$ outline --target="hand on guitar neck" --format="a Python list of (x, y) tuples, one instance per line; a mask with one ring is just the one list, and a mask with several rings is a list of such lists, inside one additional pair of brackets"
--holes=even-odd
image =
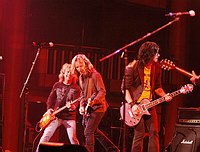
[(68, 111), (72, 111), (76, 109), (76, 106), (75, 105), (70, 103), (71, 102), (66, 102), (66, 107), (70, 110)]
[(163, 68), (165, 70), (176, 70), (182, 74), (190, 78), (193, 77), (193, 74), (183, 69), (176, 66), (173, 62), (174, 61), (171, 61), (167, 59), (164, 59), (160, 61), (161, 68)]
[(77, 107), (73, 104), (75, 103), (81, 99), (83, 97), (80, 97), (72, 101), (68, 102), (66, 102), (66, 105), (60, 108), (58, 106), (57, 108), (53, 110), (54, 109), (48, 109), (47, 111), (42, 117), (39, 122), (38, 121), (36, 128), (39, 124), (40, 130), (36, 129), (37, 132), (38, 130), (38, 132), (46, 128), (56, 117), (55, 115), (60, 112), (67, 108), (71, 111), (72, 111)]
[(193, 84), (198, 85), (200, 86), (200, 75), (197, 75), (193, 70), (192, 73), (189, 72), (183, 69), (176, 66), (175, 65), (173, 62), (167, 59), (164, 59), (160, 61), (160, 63), (161, 67), (165, 70), (171, 70), (175, 69), (176, 70), (182, 74), (190, 78), (190, 80)]
[[(140, 109), (137, 105), (138, 104), (136, 104), (132, 106), (131, 111), (133, 115), (138, 116), (141, 114), (141, 110)], [(165, 101), (168, 102), (172, 100), (172, 95), (171, 97), (170, 93), (166, 94), (165, 96), (163, 96)]]
[[(171, 93), (167, 94), (164, 96), (159, 98), (152, 101), (151, 99), (151, 101), (145, 98), (141, 100), (139, 104), (134, 104), (131, 108), (130, 104), (126, 103), (125, 104), (125, 109), (124, 106), (123, 104), (120, 108), (120, 113), (121, 117), (125, 122), (127, 125), (132, 127), (138, 124), (141, 119), (143, 115), (150, 115), (149, 111), (147, 110), (149, 109), (161, 103), (162, 103), (167, 100), (168, 96), (169, 98), (169, 99), (176, 96), (180, 94), (185, 94), (193, 91), (193, 85), (191, 84), (187, 84), (180, 89)], [(124, 108), (125, 110), (125, 115), (124, 115)], [(124, 118), (124, 116), (125, 116), (125, 119)]]
[(193, 84), (198, 85), (200, 85), (200, 74), (199, 76), (197, 75), (196, 74), (193, 70), (192, 72), (193, 75), (190, 79), (190, 80)]

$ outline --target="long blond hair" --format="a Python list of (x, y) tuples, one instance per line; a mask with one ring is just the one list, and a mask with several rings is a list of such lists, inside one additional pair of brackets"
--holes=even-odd
[[(59, 80), (59, 82), (63, 82), (64, 80), (64, 75), (66, 70), (70, 70), (71, 71), (71, 65), (71, 64), (66, 63), (64, 64), (63, 65), (58, 76)], [(78, 78), (76, 74), (77, 73), (73, 73), (71, 72), (71, 76), (74, 77), (72, 79), (72, 83), (75, 84), (76, 83)]]
[(92, 72), (96, 71), (93, 65), (87, 57), (83, 54), (77, 54), (72, 60), (71, 65), (72, 73), (76, 73), (77, 71), (75, 66), (75, 62), (83, 62), (85, 65), (85, 70), (88, 75), (90, 75)]

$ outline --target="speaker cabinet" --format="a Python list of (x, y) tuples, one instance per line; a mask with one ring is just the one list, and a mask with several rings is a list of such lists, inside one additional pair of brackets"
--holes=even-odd
[(27, 117), (28, 124), (33, 127), (35, 127), (37, 123), (42, 117), (43, 115), (46, 111), (46, 103), (44, 102), (28, 102)]
[(188, 125), (176, 124), (174, 134), (171, 142), (167, 148), (166, 147), (166, 152), (199, 152), (200, 150), (200, 125)]
[(88, 152), (88, 151), (84, 146), (78, 145), (67, 145), (63, 143), (58, 143), (48, 142), (44, 142), (40, 144), (39, 148), (39, 152)]

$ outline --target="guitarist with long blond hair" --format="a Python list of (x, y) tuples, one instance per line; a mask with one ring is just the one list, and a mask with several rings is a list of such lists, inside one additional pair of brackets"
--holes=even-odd
[(83, 54), (77, 54), (72, 60), (71, 65), (72, 63), (72, 70), (73, 72), (77, 72), (79, 75), (79, 84), (81, 88), (81, 96), (83, 96), (83, 98), (80, 102), (80, 106), (79, 111), (81, 115), (83, 115), (84, 124), (85, 145), (88, 151), (90, 152), (94, 152), (95, 136), (95, 135), (99, 135), (104, 136), (100, 131), (98, 127), (107, 109), (108, 105), (108, 104), (105, 97), (106, 97), (106, 91), (103, 80), (101, 75), (94, 67), (88, 58)]
[(39, 148), (39, 144), (42, 142), (48, 142), (53, 135), (55, 131), (60, 125), (64, 125), (65, 128), (69, 138), (71, 144), (79, 144), (79, 142), (76, 136), (76, 109), (79, 105), (79, 101), (76, 102), (72, 104), (69, 102), (74, 101), (80, 97), (80, 88), (77, 84), (77, 79), (78, 77), (74, 74), (71, 73), (71, 65), (67, 63), (65, 63), (62, 67), (60, 71), (59, 77), (59, 81), (54, 84), (50, 94), (47, 101), (47, 112), (43, 115), (49, 115), (53, 114), (54, 111), (67, 105), (69, 105), (65, 109), (55, 115), (55, 119), (52, 120), (44, 130), (44, 132), (39, 142), (36, 152), (38, 152)]
[[(156, 43), (152, 42), (146, 42), (141, 45), (138, 54), (138, 59), (133, 61), (126, 67), (125, 72), (125, 79), (123, 79), (121, 87), (123, 94), (125, 90), (125, 98), (131, 108), (133, 115), (139, 115), (141, 110), (134, 105), (141, 104), (143, 99), (147, 99), (151, 101), (155, 96), (155, 94), (161, 97), (164, 97), (166, 101), (170, 101), (172, 98), (170, 95), (165, 93), (162, 87), (161, 82), (161, 68), (158, 62), (159, 55), (159, 47)], [(134, 126), (134, 136), (132, 144), (131, 152), (143, 152), (143, 140), (145, 132), (145, 126), (149, 133), (148, 152), (160, 152), (159, 142), (158, 127), (158, 120), (155, 107), (153, 107), (148, 110), (151, 115), (144, 115), (136, 126)]]

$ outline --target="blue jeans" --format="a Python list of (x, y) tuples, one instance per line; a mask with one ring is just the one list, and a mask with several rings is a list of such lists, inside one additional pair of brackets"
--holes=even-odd
[(94, 135), (95, 137), (95, 132), (99, 130), (97, 129), (99, 124), (100, 124), (101, 120), (103, 117), (105, 112), (94, 112), (96, 111), (92, 112), (88, 118), (82, 118), (85, 119), (85, 127), (84, 131), (85, 139), (85, 146), (89, 152), (94, 152), (94, 146), (95, 142)]
[(56, 118), (56, 119), (52, 121), (44, 131), (44, 132), (41, 138), (37, 147), (36, 152), (38, 152), (39, 148), (39, 144), (42, 142), (48, 142), (51, 138), (58, 127), (62, 124), (63, 124), (66, 129), (69, 139), (71, 144), (79, 144), (79, 142), (76, 136), (76, 121), (74, 120), (64, 120)]
[(143, 140), (145, 132), (145, 124), (147, 129), (147, 130), (149, 133), (149, 139), (148, 148), (148, 152), (160, 152), (159, 142), (158, 127), (158, 122), (157, 115), (155, 107), (149, 110), (151, 116), (143, 116), (143, 117), (139, 123), (139, 124), (135, 126), (134, 131), (134, 136), (132, 146), (131, 152), (142, 152), (143, 150)]

